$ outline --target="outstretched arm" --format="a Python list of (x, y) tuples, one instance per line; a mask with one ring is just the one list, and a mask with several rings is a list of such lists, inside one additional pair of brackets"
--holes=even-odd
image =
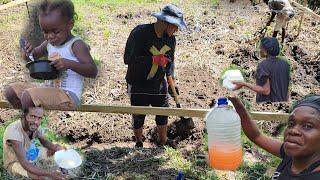
[(268, 78), (266, 82), (263, 86), (255, 85), (250, 83), (242, 82), (237, 82), (233, 81), (235, 82), (231, 82), (237, 86), (233, 89), (236, 90), (237, 90), (243, 87), (246, 87), (256, 92), (257, 93), (267, 95), (269, 95), (271, 90), (270, 89), (270, 81)]
[(242, 103), (239, 98), (231, 97), (229, 97), (229, 99), (233, 104), (235, 108), (241, 119), (241, 125), (244, 132), (249, 139), (254, 143), (263, 149), (276, 156), (280, 157), (280, 150), (282, 143), (281, 141), (272, 138), (265, 135), (260, 132), (255, 122), (251, 120), (251, 118), (249, 114)]

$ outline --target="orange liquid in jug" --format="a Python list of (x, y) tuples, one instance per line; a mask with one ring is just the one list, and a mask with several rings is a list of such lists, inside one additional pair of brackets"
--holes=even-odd
[(240, 147), (229, 152), (227, 148), (221, 149), (223, 148), (218, 148), (215, 146), (216, 147), (209, 148), (209, 161), (211, 168), (222, 170), (235, 170), (238, 168), (242, 161), (242, 150)]

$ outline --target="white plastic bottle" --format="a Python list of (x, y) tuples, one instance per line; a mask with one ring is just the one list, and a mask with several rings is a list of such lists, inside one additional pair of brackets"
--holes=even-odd
[(238, 168), (242, 161), (242, 154), (241, 131), (241, 124), (239, 115), (238, 115), (231, 105), (229, 107), (227, 98), (219, 98), (217, 104), (219, 105), (209, 111), (205, 118), (208, 135), (208, 144), (209, 162), (211, 167), (215, 169), (224, 170), (234, 170)]

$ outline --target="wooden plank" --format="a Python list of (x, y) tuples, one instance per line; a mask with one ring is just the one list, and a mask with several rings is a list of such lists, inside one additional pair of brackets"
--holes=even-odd
[(208, 111), (207, 109), (193, 109), (173, 108), (152, 107), (140, 106), (113, 106), (93, 105), (81, 105), (76, 111), (93, 112), (113, 113), (126, 114), (142, 114), (155, 115), (176, 116), (177, 116), (199, 117), (204, 118), (204, 117)]
[[(111, 106), (99, 105), (82, 105), (75, 111), (86, 112), (97, 112), (108, 113), (129, 114), (142, 114), (157, 115), (178, 116), (199, 117), (204, 118), (206, 114), (208, 111), (208, 109), (194, 109), (172, 108), (151, 107), (139, 106), (115, 106), (109, 105)], [(4, 101), (0, 102), (0, 108), (10, 108), (8, 109), (14, 108), (7, 102), (2, 102)], [(52, 110), (59, 110), (57, 109), (49, 109)]]
[(4, 4), (0, 6), (0, 11), (3, 10), (13, 7), (26, 2), (30, 1), (32, 0), (14, 0), (16, 1), (12, 1), (8, 3)]
[(315, 12), (308, 8), (303, 6), (303, 5), (300, 4), (293, 0), (290, 0), (291, 4), (295, 6), (299, 9), (303, 11), (304, 10), (311, 15), (316, 19), (320, 20), (320, 15), (316, 14)]
[[(302, 25), (304, 18), (304, 17), (306, 10), (303, 10), (300, 20), (297, 34), (295, 37), (296, 39), (298, 37), (301, 31)], [(308, 2), (306, 1), (308, 0), (304, 0), (304, 4), (302, 4), (306, 7)]]
[[(107, 113), (130, 114), (138, 114), (157, 115), (174, 116), (178, 116), (195, 117), (204, 118), (207, 113), (208, 113), (210, 109), (196, 109), (174, 108), (162, 108), (158, 107), (126, 106), (116, 106), (94, 105), (82, 105), (75, 111), (84, 112), (96, 112)], [(286, 122), (288, 118), (288, 114), (284, 113), (259, 112), (250, 112), (252, 119), (257, 120), (275, 121), (279, 121)], [(0, 102), (0, 108), (12, 108), (7, 102), (1, 101)], [(51, 110), (55, 110), (57, 109), (53, 109)]]
[(264, 112), (250, 112), (250, 114), (252, 118), (252, 119), (257, 120), (274, 121), (287, 122), (289, 115), (288, 113), (280, 113)]

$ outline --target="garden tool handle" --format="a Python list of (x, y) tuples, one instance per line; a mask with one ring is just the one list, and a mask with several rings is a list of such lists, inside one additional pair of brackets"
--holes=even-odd
[(173, 96), (176, 104), (179, 109), (181, 106), (179, 102), (178, 95), (176, 91), (172, 76), (169, 76), (167, 77), (168, 83), (172, 91)]

